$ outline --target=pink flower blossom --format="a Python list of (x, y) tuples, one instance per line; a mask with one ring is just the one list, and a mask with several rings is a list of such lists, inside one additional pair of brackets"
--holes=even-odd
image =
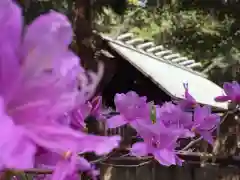
[[(38, 162), (36, 159), (40, 149), (63, 157), (68, 152), (74, 153), (95, 152), (99, 154), (109, 153), (113, 148), (117, 147), (120, 140), (119, 136), (111, 137), (103, 137), (88, 135), (82, 132), (75, 130), (68, 126), (57, 121), (64, 114), (70, 112), (79, 104), (84, 104), (92, 93), (95, 86), (92, 85), (83, 87), (79, 90), (79, 76), (83, 77), (85, 76), (83, 68), (79, 65), (80, 59), (67, 48), (72, 40), (72, 31), (71, 24), (64, 15), (53, 11), (42, 15), (35, 19), (32, 24), (23, 29), (23, 19), (20, 7), (10, 0), (1, 0), (0, 5), (0, 28), (1, 32), (0, 37), (0, 82), (1, 86), (0, 95), (0, 114), (1, 118), (0, 125), (0, 168), (21, 169), (36, 167)], [(67, 166), (65, 161), (60, 161), (55, 164), (56, 171), (53, 175), (53, 180), (59, 180), (64, 178), (68, 173), (60, 175), (58, 169)], [(71, 166), (74, 166), (76, 160), (71, 160)], [(94, 83), (97, 78), (91, 73)]]

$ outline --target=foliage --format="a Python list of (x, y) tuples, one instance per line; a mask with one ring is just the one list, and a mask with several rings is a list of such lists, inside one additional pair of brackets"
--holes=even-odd
[(53, 0), (55, 1), (47, 0), (38, 0), (34, 1), (30, 0), (22, 0), (18, 2), (23, 6), (24, 10), (24, 16), (26, 20), (27, 23), (31, 22), (32, 20), (41, 14), (50, 10), (55, 10), (59, 12), (61, 12), (65, 14), (71, 19), (73, 11), (74, 4), (74, 0)]
[[(207, 66), (216, 60), (222, 64), (223, 64), (226, 72), (229, 68), (239, 60), (240, 50), (240, 33), (238, 19), (239, 17), (225, 10), (212, 9), (210, 10), (200, 6), (193, 5), (189, 7), (182, 4), (177, 1), (177, 4), (165, 4), (162, 8), (134, 9), (128, 9), (124, 17), (124, 21), (115, 17), (115, 14), (109, 13), (102, 14), (101, 19), (108, 19), (108, 21), (102, 20), (102, 21), (107, 32), (113, 34), (120, 27), (124, 26), (124, 30), (121, 31), (121, 33), (128, 31), (132, 32), (143, 38), (153, 40), (158, 44), (162, 44), (200, 62), (205, 66)], [(220, 66), (220, 63), (215, 63), (219, 66)], [(231, 75), (231, 72), (227, 73)]]

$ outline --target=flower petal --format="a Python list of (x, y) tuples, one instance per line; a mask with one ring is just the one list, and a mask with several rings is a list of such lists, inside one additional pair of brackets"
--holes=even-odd
[[(55, 67), (58, 67), (57, 70), (63, 70), (59, 67), (69, 67), (65, 65), (63, 66), (59, 66), (59, 62), (62, 64), (60, 61), (68, 62), (69, 65), (73, 61), (67, 61), (70, 59), (65, 57), (67, 56), (65, 52), (67, 51), (68, 47), (72, 40), (72, 30), (71, 25), (67, 18), (63, 15), (59, 13), (55, 12), (51, 12), (46, 14), (39, 16), (27, 29), (23, 42), (23, 55), (22, 62), (24, 65), (25, 76), (34, 75), (38, 74), (43, 72), (43, 70), (48, 71), (56, 71)], [(79, 62), (79, 59), (75, 60)]]
[(45, 44), (45, 48), (43, 46), (41, 47), (45, 49), (50, 48), (52, 49), (55, 48), (50, 46), (55, 44), (58, 48), (62, 46), (68, 47), (72, 40), (73, 34), (70, 21), (67, 18), (67, 17), (60, 13), (53, 11), (50, 12), (45, 14), (43, 14), (34, 20), (33, 23), (28, 26), (25, 35), (24, 41), (25, 49), (29, 50), (33, 48), (36, 48), (40, 46)]
[(85, 138), (81, 138), (83, 139), (79, 140), (79, 145), (78, 152), (84, 153), (87, 152), (94, 152), (98, 155), (101, 155), (106, 154), (112, 151), (113, 149), (118, 147), (120, 142), (121, 138), (120, 136), (115, 136), (109, 137), (101, 136), (89, 135)]
[(145, 97), (140, 97), (136, 92), (132, 91), (129, 92), (125, 94), (121, 93), (122, 94), (116, 94), (114, 100), (117, 111), (120, 112), (121, 115), (125, 116), (128, 121), (131, 121), (136, 119), (137, 118), (141, 118), (150, 119), (150, 116), (149, 118), (151, 104), (149, 104), (146, 102), (147, 98)]
[[(26, 122), (35, 122), (39, 120), (42, 121), (47, 117), (56, 118), (63, 114), (63, 112), (67, 112), (73, 108), (76, 104), (77, 97), (79, 96), (77, 77), (77, 73), (74, 68), (79, 66), (78, 59), (75, 55), (69, 52), (65, 52), (65, 55), (59, 59), (59, 64), (60, 68), (55, 67), (56, 71), (62, 71), (60, 72), (49, 72), (37, 70), (36, 67), (34, 67), (28, 71), (27, 69), (24, 70), (25, 76), (22, 80), (21, 85), (17, 91), (14, 95), (12, 100), (8, 104), (11, 110), (11, 114), (17, 121)], [(65, 61), (73, 62), (70, 68), (70, 65), (66, 66), (64, 70), (60, 69), (66, 64), (61, 62), (61, 58), (65, 58)]]
[(18, 52), (18, 50), (21, 40), (22, 29), (23, 23), (22, 17), (21, 10), (13, 1), (9, 0), (1, 0), (0, 3), (0, 25), (1, 23), (0, 30), (1, 34), (0, 35), (0, 73), (0, 80), (1, 86), (0, 93), (6, 97), (6, 95), (8, 99), (10, 95), (14, 89), (16, 84), (15, 84), (18, 78), (19, 74), (20, 67), (19, 60), (17, 56)]
[(202, 106), (204, 107), (197, 106), (194, 111), (194, 121), (197, 123), (201, 123), (204, 119), (204, 118), (210, 114), (211, 112), (211, 108), (208, 106)]
[(61, 160), (63, 161), (59, 161), (56, 165), (56, 167), (52, 175), (51, 180), (65, 180), (65, 178), (69, 175), (73, 173), (74, 172), (70, 170), (73, 170), (68, 166), (71, 166), (71, 163), (66, 160)]
[(148, 154), (149, 153), (148, 151), (147, 144), (142, 142), (140, 142), (133, 144), (133, 145), (130, 151), (131, 151), (131, 154), (135, 156), (144, 156)]
[[(22, 30), (23, 24), (22, 11), (20, 7), (14, 2), (11, 0), (1, 0), (0, 3), (0, 11), (1, 13), (0, 18), (1, 26), (0, 28), (1, 32), (0, 36), (1, 40), (2, 40), (2, 38), (6, 40), (10, 43), (12, 48), (16, 51), (20, 44), (21, 40)], [(3, 43), (2, 41), (0, 42)]]
[(106, 124), (107, 122), (107, 127), (110, 128), (116, 128), (126, 124), (127, 122), (123, 116), (121, 115), (117, 115), (112, 117), (108, 119), (107, 118)]
[(202, 136), (204, 140), (208, 142), (209, 144), (213, 145), (214, 142), (211, 132), (207, 131), (199, 131), (198, 133)]
[(215, 101), (218, 102), (225, 102), (231, 100), (231, 97), (227, 96), (226, 96), (222, 95), (224, 96), (219, 96), (215, 97)]
[(205, 119), (201, 124), (201, 127), (200, 125), (199, 129), (207, 131), (211, 130), (212, 128), (220, 123), (220, 116), (216, 114), (212, 114), (207, 117)]
[[(28, 139), (27, 138), (24, 133), (24, 129), (20, 129), (22, 128), (13, 125), (10, 127), (1, 125), (1, 131), (0, 150), (1, 148), (0, 160), (1, 162), (4, 166), (6, 168), (20, 169), (33, 168), (34, 164), (34, 159), (36, 151), (36, 146)], [(6, 138), (2, 139), (4, 135), (5, 137)], [(2, 129), (4, 128), (5, 130)]]
[(100, 144), (96, 147), (95, 152), (98, 155), (103, 155), (108, 153), (112, 151), (113, 149), (118, 147), (120, 143), (121, 137), (119, 136), (113, 136), (111, 137), (105, 137), (105, 142), (104, 140), (101, 144), (100, 142), (97, 144)]
[(79, 146), (79, 142), (81, 145), (81, 138), (83, 138), (87, 136), (87, 135), (78, 131), (75, 131), (70, 128), (64, 126), (56, 125), (38, 125), (34, 124), (36, 125), (26, 125), (27, 133), (28, 137), (32, 139), (33, 141), (41, 147), (43, 147), (47, 149), (52, 152), (55, 152), (61, 154), (67, 151), (77, 152)]
[(230, 95), (234, 94), (234, 91), (233, 84), (231, 83), (225, 82), (227, 83), (224, 83), (223, 87), (226, 94), (232, 96)]
[(71, 117), (69, 117), (71, 122), (70, 122), (73, 128), (77, 129), (81, 129), (85, 128), (86, 125), (85, 122), (86, 117), (89, 115), (92, 107), (90, 103), (86, 103), (84, 104), (78, 105), (76, 108), (71, 111), (69, 115)]
[(174, 152), (172, 151), (170, 151), (166, 149), (160, 149), (162, 150), (157, 150), (153, 152), (153, 154), (156, 160), (161, 164), (166, 166), (175, 165), (176, 163), (176, 156)]
[(85, 158), (79, 157), (77, 163), (78, 168), (82, 171), (88, 171), (92, 169), (91, 165)]
[(21, 136), (22, 139), (14, 137), (16, 138), (12, 139), (14, 138), (8, 139), (11, 140), (9, 143), (4, 146), (2, 151), (1, 152), (1, 161), (4, 162), (5, 167), (7, 168), (20, 169), (33, 168), (34, 166), (34, 158), (36, 151), (36, 147), (33, 143), (22, 137)]
[(63, 158), (62, 156), (56, 153), (51, 152), (47, 151), (44, 149), (38, 149), (38, 152), (37, 152), (35, 160), (36, 168), (45, 169), (54, 169), (57, 162)]
[(100, 115), (100, 111), (102, 103), (102, 97), (100, 96), (95, 97), (91, 102), (92, 106), (91, 114), (96, 117), (99, 118), (100, 118), (99, 115)]

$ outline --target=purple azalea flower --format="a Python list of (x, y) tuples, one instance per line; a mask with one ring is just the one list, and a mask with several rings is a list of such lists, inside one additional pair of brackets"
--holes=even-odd
[(121, 137), (116, 135), (117, 136), (109, 136), (111, 137), (105, 136), (87, 135), (86, 138), (83, 138), (79, 140), (78, 151), (76, 151), (82, 153), (89, 152), (93, 152), (98, 155), (103, 155), (108, 153), (112, 151), (113, 149), (118, 147), (121, 140)]
[(209, 106), (205, 106), (203, 107), (197, 106), (194, 111), (194, 122), (192, 127), (192, 131), (195, 132), (199, 134), (203, 137), (203, 139), (207, 141), (208, 143), (213, 144), (212, 129), (220, 123), (220, 116), (211, 113), (211, 109)]
[(232, 101), (238, 103), (240, 103), (240, 84), (238, 82), (234, 81), (231, 83), (227, 83), (229, 82), (224, 83), (223, 88), (226, 94), (226, 95), (219, 96), (215, 98), (215, 101), (219, 102)]
[(134, 123), (138, 120), (145, 120), (145, 121), (150, 123), (150, 106), (147, 102), (147, 101), (146, 97), (139, 97), (135, 92), (131, 91), (125, 94), (116, 94), (115, 97), (114, 102), (115, 100), (116, 109), (120, 114), (107, 119), (107, 124), (108, 128), (115, 128), (129, 123), (130, 125), (134, 126)]
[(93, 178), (94, 180), (96, 175), (95, 170), (92, 169), (91, 165), (87, 160), (83, 158), (78, 156), (77, 154), (73, 155), (74, 154), (68, 154), (70, 155), (66, 155), (65, 159), (58, 161), (55, 169), (54, 174), (51, 175), (51, 180), (75, 180), (79, 179), (79, 172), (77, 171), (81, 170), (83, 172), (87, 171), (88, 172), (92, 174), (93, 174)]
[[(76, 152), (84, 153), (87, 152), (94, 152), (98, 155), (108, 154), (113, 149), (119, 146), (120, 140), (119, 136), (106, 137), (102, 136), (88, 135), (85, 134), (81, 137), (77, 137), (78, 134), (75, 135), (75, 137), (65, 137), (70, 134), (65, 135), (63, 130), (59, 130), (61, 134), (57, 137), (54, 132), (52, 132), (56, 129), (50, 131), (54, 135), (54, 139), (50, 140), (47, 136), (51, 136), (51, 133), (44, 131), (40, 131), (37, 135), (36, 130), (32, 130), (35, 132), (30, 136), (32, 140), (45, 149), (38, 150), (36, 154), (35, 163), (38, 168), (53, 169), (54, 171), (51, 180), (57, 180), (61, 179), (63, 180), (67, 180), (67, 178), (73, 178), (78, 171), (87, 171), (91, 172), (90, 169), (86, 169), (87, 162), (82, 158), (78, 157)], [(68, 146), (69, 151), (66, 150)], [(38, 135), (41, 133), (43, 135)], [(69, 141), (72, 140), (72, 143)], [(62, 146), (65, 145), (65, 148)], [(43, 140), (46, 139), (46, 141)]]
[(61, 124), (67, 125), (77, 130), (85, 131), (86, 130), (86, 126), (85, 119), (89, 116), (91, 115), (95, 117), (100, 118), (102, 117), (101, 110), (101, 105), (102, 99), (100, 96), (96, 96), (91, 102), (89, 101), (88, 101), (85, 103), (84, 103), (77, 105), (76, 106), (74, 109), (69, 112), (64, 114), (65, 115), (60, 118), (59, 118), (58, 122)]
[[(53, 153), (49, 153), (41, 154), (39, 159), (41, 164), (38, 168), (42, 168), (55, 169), (54, 174), (50, 175), (46, 175), (48, 176), (43, 179), (46, 180), (77, 180), (80, 178), (79, 171), (80, 170), (83, 172), (89, 172), (93, 177), (94, 179), (96, 175), (97, 175), (96, 170), (93, 169), (91, 165), (87, 160), (82, 157), (80, 157), (76, 154), (70, 153), (72, 152), (67, 152), (64, 157)], [(42, 176), (40, 176), (36, 178), (36, 180), (40, 180)], [(44, 159), (46, 161), (41, 161)], [(57, 165), (57, 166), (54, 165), (58, 164)]]
[(177, 104), (184, 110), (189, 109), (195, 107), (197, 104), (196, 99), (195, 101), (195, 97), (194, 99), (189, 92), (188, 85), (189, 84), (185, 83), (183, 84), (185, 91), (185, 93), (184, 98), (186, 98), (182, 100)]
[(91, 102), (89, 101), (76, 107), (65, 119), (68, 120), (69, 123), (74, 129), (85, 130), (86, 126), (85, 121), (86, 118), (91, 115), (99, 119), (103, 118), (102, 117), (101, 105), (102, 103), (102, 98), (101, 96), (97, 96), (91, 100)]
[(23, 33), (23, 22), (20, 8), (15, 3), (10, 0), (1, 0), (0, 5), (0, 21), (1, 25), (0, 44), (0, 82), (1, 86), (0, 95), (0, 114), (1, 118), (0, 125), (0, 169), (8, 168), (18, 169), (33, 168), (36, 163), (35, 159), (40, 147), (47, 151), (56, 153), (63, 156), (67, 152), (83, 152), (90, 151), (99, 154), (109, 152), (119, 144), (120, 137), (106, 137), (90, 136), (57, 122), (57, 120), (65, 113), (71, 112), (77, 105), (86, 102), (87, 98), (82, 94), (90, 93), (95, 89), (88, 88), (79, 90), (78, 85), (78, 75), (84, 76), (82, 67), (80, 66), (78, 57), (68, 50), (68, 46), (72, 40), (72, 30), (71, 25), (65, 16), (56, 12), (52, 12), (42, 15), (30, 24)]
[(157, 161), (161, 164), (167, 166), (179, 164), (180, 166), (182, 161), (176, 156), (175, 152), (175, 148), (177, 144), (176, 142), (178, 138), (179, 138), (181, 133), (175, 131), (171, 131), (171, 129), (166, 128), (162, 123), (160, 127), (158, 123), (150, 125), (143, 124), (139, 124), (138, 129), (137, 127), (138, 132), (142, 138), (143, 138), (144, 142), (138, 142), (132, 145), (131, 151), (132, 155), (139, 156), (144, 156), (150, 154), (152, 154)]
[(75, 129), (82, 130), (82, 131), (85, 130), (86, 127), (85, 120), (90, 114), (92, 107), (91, 103), (89, 102), (82, 104), (77, 106), (70, 112), (69, 113), (65, 119), (69, 121), (70, 126)]
[(184, 112), (180, 107), (170, 102), (166, 102), (168, 103), (164, 103), (161, 107), (157, 109), (158, 119), (162, 121), (165, 126), (169, 128), (183, 129), (187, 129), (186, 130), (191, 128), (193, 123), (192, 118), (192, 114), (188, 112)]
[[(48, 13), (37, 18), (32, 24), (28, 26), (22, 37), (22, 18), (20, 9), (16, 4), (9, 0), (3, 0), (0, 7), (1, 13), (1, 27), (0, 44), (2, 48), (0, 50), (0, 60), (2, 69), (0, 73), (0, 82), (2, 86), (0, 93), (3, 98), (9, 115), (13, 118), (15, 123), (19, 124), (32, 122), (37, 123), (42, 123), (44, 119), (48, 120), (57, 117), (64, 112), (73, 108), (76, 102), (76, 98), (79, 93), (77, 87), (76, 78), (81, 68), (78, 57), (68, 50), (68, 46), (72, 39), (71, 26), (65, 16), (55, 12)], [(14, 71), (11, 75), (7, 73)]]
[[(83, 172), (87, 171), (89, 175), (91, 175), (94, 179), (97, 174), (97, 171), (93, 170), (89, 162), (83, 158), (78, 156), (77, 153), (73, 153), (72, 151), (67, 151), (61, 155), (61, 154), (53, 152), (45, 151), (41, 151), (43, 152), (38, 153), (36, 160), (37, 167), (40, 168), (54, 169), (54, 172), (52, 176), (51, 174), (51, 179), (54, 180), (61, 180), (74, 179), (78, 173), (79, 170)], [(102, 155), (108, 153), (114, 148), (118, 147), (120, 141), (120, 137), (118, 136), (108, 137), (104, 137), (91, 135), (87, 135), (87, 138), (83, 138), (79, 140), (78, 152), (84, 153), (87, 152), (94, 152), (98, 155)]]
[(18, 126), (15, 126), (12, 120), (5, 114), (1, 114), (1, 120), (4, 121), (0, 123), (0, 147), (1, 151), (0, 160), (0, 166), (1, 170), (5, 168), (24, 169), (33, 167), (34, 163), (34, 157), (37, 150), (36, 146), (31, 140), (26, 137), (24, 133), (24, 129)]
[[(68, 50), (68, 46), (71, 41), (71, 25), (64, 16), (55, 12), (51, 12), (36, 19), (27, 29), (22, 38), (22, 21), (21, 10), (16, 4), (9, 0), (3, 0), (0, 4), (0, 8), (1, 16), (0, 20), (1, 24), (0, 47), (0, 62), (1, 66), (0, 77), (0, 82), (2, 87), (0, 91), (1, 99), (1, 137), (0, 146), (1, 152), (0, 159), (3, 168), (13, 168), (20, 169), (33, 167), (34, 161), (34, 156), (37, 150), (37, 145), (50, 145), (49, 140), (55, 141), (61, 136), (65, 136), (64, 140), (60, 142), (58, 146), (63, 146), (57, 150), (68, 148), (77, 148), (77, 138), (82, 137), (82, 133), (77, 133), (70, 129), (63, 127), (51, 125), (51, 120), (75, 106), (75, 98), (79, 93), (77, 89), (76, 78), (77, 72), (80, 72), (79, 59), (75, 55)], [(39, 138), (41, 142), (32, 141), (38, 132), (35, 133), (34, 130), (39, 131)], [(48, 147), (50, 149), (54, 148), (55, 143)], [(70, 138), (74, 136), (75, 142)], [(70, 63), (65, 67), (67, 61)], [(48, 136), (50, 132), (51, 136)]]
[(70, 152), (66, 152), (63, 159), (57, 162), (56, 161), (56, 166), (53, 174), (52, 175), (51, 179), (54, 180), (62, 180), (66, 179), (66, 177), (70, 176), (76, 172), (76, 168), (77, 162), (79, 159), (81, 162), (80, 157), (77, 156), (77, 154), (73, 154)]

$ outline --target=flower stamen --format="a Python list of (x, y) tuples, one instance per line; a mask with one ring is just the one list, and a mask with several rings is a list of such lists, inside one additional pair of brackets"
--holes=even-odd
[(72, 155), (73, 153), (69, 150), (63, 153), (64, 160), (65, 159), (69, 159)]

